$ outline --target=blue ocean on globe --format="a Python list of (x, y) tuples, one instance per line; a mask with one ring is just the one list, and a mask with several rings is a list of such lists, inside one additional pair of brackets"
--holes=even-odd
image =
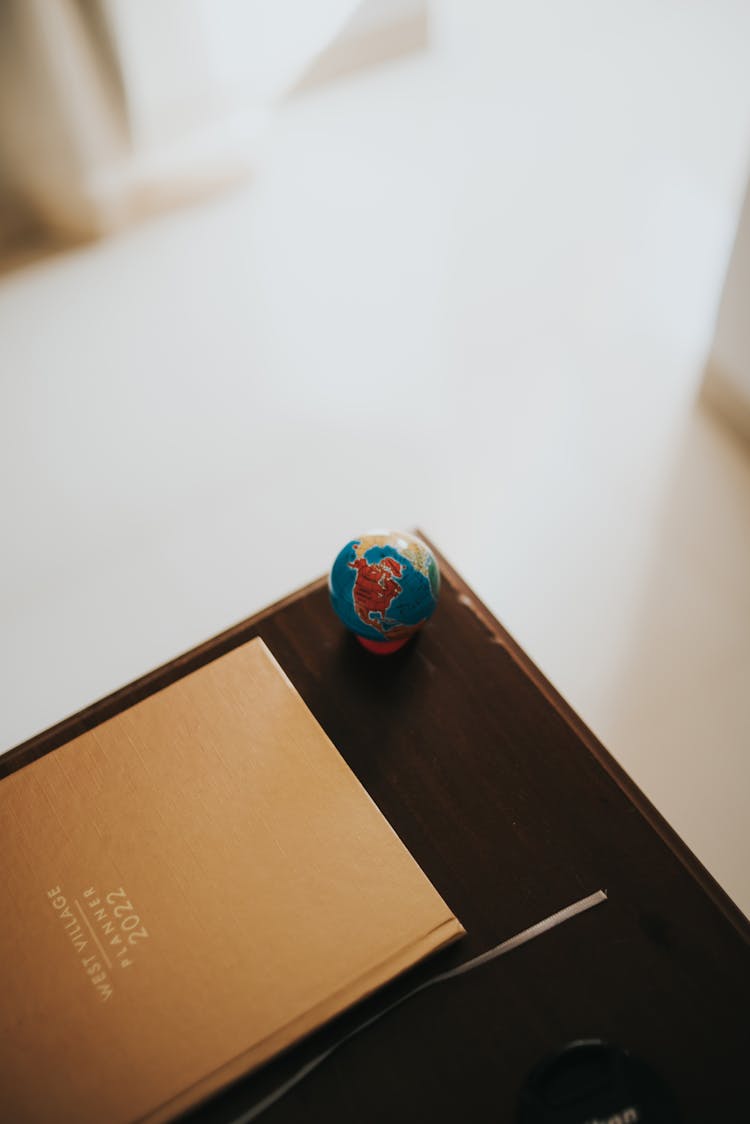
[(354, 633), (372, 640), (389, 641), (406, 637), (420, 627), (434, 612), (439, 590), (439, 573), (433, 555), (425, 545), (412, 536), (399, 533), (394, 535), (370, 534), (350, 541), (339, 553), (333, 565), (329, 580), (329, 590), (333, 607), (342, 622)]

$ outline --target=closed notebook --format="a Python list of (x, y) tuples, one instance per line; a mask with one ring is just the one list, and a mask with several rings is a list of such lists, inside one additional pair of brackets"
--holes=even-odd
[(0, 1118), (19, 1124), (118, 1124), (166, 1121), (262, 1062), (433, 951), (462, 935), (463, 929), (366, 793), (260, 640), (255, 640), (191, 674), (0, 782), (0, 910)]

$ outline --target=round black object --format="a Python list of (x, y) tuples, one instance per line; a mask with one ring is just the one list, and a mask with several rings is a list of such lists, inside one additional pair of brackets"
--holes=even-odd
[(570, 1043), (558, 1052), (543, 1059), (531, 1072), (522, 1088), (516, 1120), (518, 1124), (680, 1124), (674, 1098), (660, 1077), (641, 1061), (620, 1048), (597, 1040), (583, 1040)]

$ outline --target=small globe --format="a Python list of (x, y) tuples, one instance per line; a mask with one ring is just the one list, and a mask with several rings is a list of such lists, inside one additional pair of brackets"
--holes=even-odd
[(425, 623), (435, 610), (439, 591), (440, 578), (437, 563), (430, 549), (415, 536), (401, 531), (369, 532), (348, 542), (335, 558), (329, 577), (329, 592), (333, 608), (346, 627), (351, 630), (365, 647), (380, 654), (398, 650)]

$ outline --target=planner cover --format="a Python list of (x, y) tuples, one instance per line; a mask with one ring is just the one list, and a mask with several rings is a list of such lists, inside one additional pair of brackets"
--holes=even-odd
[(261, 640), (254, 640), (194, 672), (0, 782), (0, 1118), (19, 1124), (121, 1124), (166, 1121), (266, 1060), (422, 958), (463, 934), (461, 926), (335, 749)]

